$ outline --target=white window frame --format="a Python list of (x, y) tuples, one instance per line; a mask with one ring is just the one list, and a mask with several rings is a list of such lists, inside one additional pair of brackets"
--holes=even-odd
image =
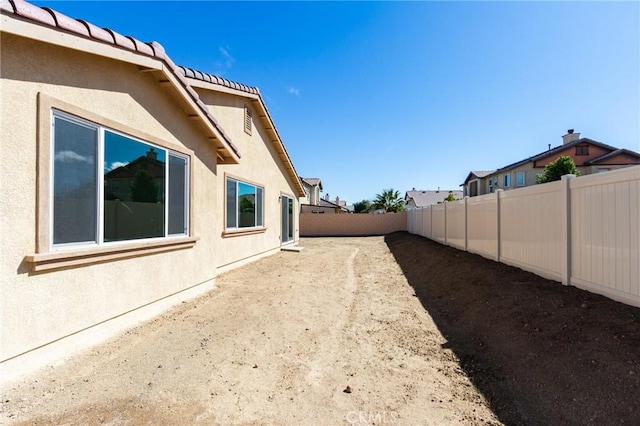
[(503, 176), (503, 181), (505, 189), (506, 188), (510, 188), (511, 186), (511, 175), (512, 174), (508, 173)]
[[(50, 117), (51, 135), (49, 148), (51, 153), (55, 152), (55, 136), (54, 126), (56, 118), (65, 120), (78, 125), (96, 129), (98, 136), (98, 145), (96, 165), (97, 169), (97, 218), (96, 241), (62, 243), (54, 244), (54, 205), (51, 201), (49, 208), (49, 247), (51, 251), (89, 247), (135, 244), (142, 242), (162, 241), (173, 238), (183, 238), (189, 235), (190, 205), (191, 201), (190, 192), (190, 156), (185, 154), (119, 131), (110, 127), (93, 122), (63, 111), (52, 108)], [(164, 236), (104, 242), (104, 174), (101, 170), (104, 164), (104, 154), (105, 150), (104, 135), (106, 131), (125, 137), (134, 141), (165, 152), (166, 157), (165, 168), (165, 177)], [(186, 199), (184, 217), (185, 223), (184, 232), (179, 234), (168, 234), (169, 220), (169, 156), (173, 156), (186, 160), (185, 181), (184, 195)], [(49, 168), (50, 172), (49, 185), (49, 199), (54, 200), (54, 156), (51, 154)]]
[[(265, 190), (264, 186), (231, 176), (225, 176), (225, 182), (224, 186), (225, 198), (224, 222), (226, 231), (247, 231), (263, 229), (265, 228)], [(256, 211), (255, 225), (248, 227), (240, 227), (239, 224), (240, 221), (239, 212), (238, 189), (239, 184), (243, 184), (255, 187), (257, 197), (258, 189), (261, 189), (261, 214), (260, 216), (261, 222), (258, 226), (258, 214)], [(229, 181), (235, 181), (235, 226), (229, 226), (228, 214), (227, 197), (228, 197), (227, 190)], [(256, 210), (258, 203), (256, 199)]]

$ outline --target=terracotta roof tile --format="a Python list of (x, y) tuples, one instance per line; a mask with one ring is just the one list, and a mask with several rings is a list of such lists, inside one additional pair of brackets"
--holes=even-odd
[(186, 88), (187, 91), (191, 96), (196, 104), (199, 99), (200, 99), (199, 96), (195, 90), (189, 85), (187, 85)]
[(55, 27), (56, 23), (54, 18), (52, 14), (45, 10), (41, 8), (26, 2), (22, 0), (13, 0), (14, 8), (16, 14), (24, 18), (25, 18)]
[(124, 36), (133, 42), (136, 50), (137, 51), (141, 53), (145, 54), (149, 56), (154, 56), (154, 51), (152, 47), (148, 44), (140, 41), (130, 36)]
[(77, 20), (82, 24), (88, 29), (90, 37), (97, 40), (112, 44), (113, 42), (113, 38), (111, 34), (103, 29), (83, 20)]
[(152, 41), (150, 44), (154, 51), (154, 56), (159, 59), (163, 60), (167, 57), (166, 54), (164, 47), (156, 41)]
[(0, 10), (4, 10), (13, 13), (15, 13), (15, 10), (13, 4), (8, 0), (0, 0)]
[(179, 66), (177, 70), (186, 77), (230, 88), (252, 94), (259, 94), (258, 88), (249, 86), (236, 82), (228, 80), (222, 77), (210, 74), (190, 68)]
[(184, 76), (187, 77), (191, 78), (195, 78), (195, 74), (193, 70), (189, 68), (187, 68), (180, 66), (179, 68), (184, 71)]
[(56, 23), (57, 27), (71, 32), (80, 34), (86, 37), (90, 36), (88, 28), (81, 23), (69, 17), (51, 9), (46, 7), (41, 8), (47, 11), (53, 16)]
[(112, 35), (114, 40), (115, 44), (126, 49), (136, 51), (135, 46), (135, 45), (131, 40), (120, 34), (108, 28), (103, 28)]

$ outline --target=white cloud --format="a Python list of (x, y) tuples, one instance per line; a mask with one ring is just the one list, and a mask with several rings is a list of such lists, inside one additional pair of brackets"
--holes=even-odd
[(288, 89), (288, 93), (298, 96), (300, 95), (300, 91), (299, 89), (292, 86), (291, 85)]
[(61, 151), (55, 154), (55, 161), (68, 163), (75, 162), (84, 162), (89, 164), (93, 164), (93, 156), (83, 156), (73, 151), (67, 150), (69, 151)]
[(229, 49), (221, 46), (220, 45), (219, 50), (220, 52), (225, 59), (225, 64), (227, 68), (231, 68), (235, 60), (231, 54), (230, 55)]
[(129, 164), (129, 162), (119, 162), (117, 161), (112, 163), (110, 168), (109, 169), (110, 171), (120, 167), (125, 166)]

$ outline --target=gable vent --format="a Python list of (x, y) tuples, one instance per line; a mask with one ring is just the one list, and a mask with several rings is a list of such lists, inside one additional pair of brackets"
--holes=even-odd
[(252, 112), (250, 108), (249, 107), (245, 105), (244, 124), (244, 130), (247, 134), (251, 135), (252, 133)]

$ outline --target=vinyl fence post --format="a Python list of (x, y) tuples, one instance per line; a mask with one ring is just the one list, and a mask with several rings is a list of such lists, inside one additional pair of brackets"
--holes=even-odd
[(500, 201), (501, 195), (503, 191), (502, 189), (497, 189), (496, 192), (496, 261), (500, 263), (501, 255), (501, 230), (500, 232), (501, 224), (501, 210)]
[(464, 250), (468, 252), (468, 215), (467, 204), (469, 197), (470, 196), (465, 196), (464, 199)]
[(561, 241), (562, 245), (561, 256), (562, 278), (562, 285), (571, 285), (571, 217), (571, 205), (570, 180), (576, 176), (572, 174), (568, 174), (561, 177), (562, 186), (561, 193)]
[(444, 201), (444, 244), (448, 246), (448, 241), (447, 222), (447, 206), (448, 202), (446, 201)]

